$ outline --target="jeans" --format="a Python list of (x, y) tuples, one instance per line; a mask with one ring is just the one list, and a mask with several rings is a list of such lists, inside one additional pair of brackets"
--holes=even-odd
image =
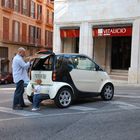
[(46, 94), (35, 94), (33, 97), (33, 108), (39, 108), (41, 101), (48, 99), (49, 99), (49, 96)]
[(24, 82), (25, 81), (21, 80), (17, 83), (16, 84), (16, 89), (14, 93), (13, 107), (18, 106), (16, 105), (20, 106), (24, 106), (25, 105), (23, 97), (24, 91)]

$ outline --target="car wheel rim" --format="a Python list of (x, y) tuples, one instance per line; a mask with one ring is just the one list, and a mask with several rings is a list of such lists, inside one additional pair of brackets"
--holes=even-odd
[(70, 92), (69, 92), (65, 90), (66, 91), (61, 92), (59, 98), (60, 104), (63, 106), (68, 106), (70, 104), (71, 100), (71, 96)]
[(104, 92), (105, 99), (111, 99), (112, 97), (113, 91), (112, 86), (109, 85), (105, 87)]

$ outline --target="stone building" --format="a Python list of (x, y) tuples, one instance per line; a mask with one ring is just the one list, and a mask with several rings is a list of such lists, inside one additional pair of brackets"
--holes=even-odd
[(82, 53), (87, 55), (91, 57), (99, 64), (113, 77), (113, 76), (121, 80), (126, 80), (130, 83), (140, 83), (140, 0), (55, 0), (54, 5), (54, 52), (71, 52)]
[(23, 47), (28, 50), (27, 51), (27, 55), (31, 55), (42, 48), (52, 49), (53, 27), (53, 5), (50, 0), (1, 0), (0, 7), (0, 74), (4, 72), (11, 72), (11, 65), (12, 59), (16, 53), (16, 52), (19, 47)]

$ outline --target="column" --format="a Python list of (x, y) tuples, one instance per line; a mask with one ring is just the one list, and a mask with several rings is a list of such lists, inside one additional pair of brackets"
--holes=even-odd
[(106, 38), (106, 47), (105, 56), (106, 54), (105, 59), (106, 57), (105, 63), (105, 67), (107, 72), (110, 73), (111, 71), (111, 48), (112, 50), (111, 45), (111, 38)]
[(53, 50), (55, 53), (59, 53), (62, 52), (62, 47), (60, 33), (60, 27), (59, 26), (55, 24), (54, 26), (54, 30), (53, 39), (54, 37), (53, 42)]
[(132, 84), (140, 83), (140, 78), (139, 80), (140, 76), (140, 66), (139, 62), (140, 58), (140, 53), (139, 55), (140, 51), (139, 53), (140, 49), (139, 50), (140, 46), (140, 20), (135, 20), (133, 24), (132, 35), (132, 39), (131, 54), (131, 65), (129, 69), (128, 76), (128, 83), (134, 83)]
[(92, 58), (93, 56), (93, 44), (92, 29), (92, 25), (88, 25), (90, 24), (87, 22), (83, 22), (80, 27), (80, 40), (79, 49), (79, 53), (85, 54)]

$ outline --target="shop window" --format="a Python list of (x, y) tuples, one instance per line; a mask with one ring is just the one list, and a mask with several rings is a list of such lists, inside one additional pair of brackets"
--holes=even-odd
[(3, 17), (3, 40), (5, 41), (9, 41), (9, 19), (5, 17)]
[(20, 40), (20, 23), (17, 21), (13, 21), (13, 41), (15, 42), (19, 42)]

